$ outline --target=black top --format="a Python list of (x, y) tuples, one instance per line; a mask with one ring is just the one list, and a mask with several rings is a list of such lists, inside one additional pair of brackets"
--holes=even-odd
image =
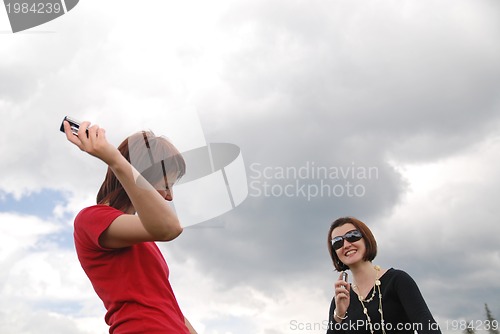
[[(416, 283), (406, 272), (391, 268), (386, 271), (379, 280), (381, 281), (380, 289), (382, 296), (382, 307), (386, 333), (414, 333), (414, 329), (419, 333), (441, 333), (440, 329), (431, 314), (424, 300)], [(363, 312), (363, 307), (356, 294), (353, 290), (351, 285), (350, 294), (350, 303), (347, 313), (347, 318), (338, 324), (334, 319), (333, 312), (335, 309), (335, 297), (331, 303), (327, 334), (340, 333), (371, 333), (369, 324), (366, 316)], [(373, 287), (370, 291), (367, 296), (371, 296), (374, 288), (376, 290), (375, 297), (369, 303), (365, 302), (364, 303), (370, 317), (374, 333), (382, 333), (381, 316), (379, 312), (379, 296), (377, 287)]]

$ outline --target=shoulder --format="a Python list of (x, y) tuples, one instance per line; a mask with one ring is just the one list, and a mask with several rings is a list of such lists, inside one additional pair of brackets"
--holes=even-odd
[(406, 279), (413, 280), (411, 276), (405, 271), (400, 269), (391, 268), (387, 271), (390, 272), (393, 277), (397, 277), (399, 279)]
[(84, 222), (89, 220), (93, 220), (100, 219), (111, 216), (117, 217), (125, 213), (121, 211), (107, 205), (97, 204), (99, 205), (94, 205), (83, 209), (78, 213), (75, 219), (75, 224)]
[(77, 232), (81, 229), (85, 230), (92, 229), (102, 230), (106, 228), (118, 217), (125, 214), (125, 213), (107, 205), (94, 205), (83, 209), (79, 212), (75, 218), (74, 223), (75, 232)]
[(381, 279), (386, 281), (401, 282), (412, 282), (414, 281), (412, 277), (405, 271), (400, 269), (396, 269), (391, 267), (391, 268), (387, 269), (385, 273), (382, 275)]
[(102, 204), (97, 204), (85, 208), (81, 210), (79, 214), (91, 212), (123, 212), (119, 210), (108, 205)]
[(100, 236), (111, 224), (117, 217), (125, 214), (125, 213), (112, 207), (105, 205), (94, 205), (89, 207), (82, 209), (75, 218), (74, 223), (74, 233), (75, 243), (78, 245), (85, 245), (94, 247), (96, 246), (100, 247), (98, 240)]
[(390, 283), (395, 286), (398, 287), (405, 289), (416, 287), (416, 283), (414, 279), (407, 272), (403, 270), (392, 268), (391, 268), (387, 270), (388, 271), (384, 274), (383, 278), (386, 282)]

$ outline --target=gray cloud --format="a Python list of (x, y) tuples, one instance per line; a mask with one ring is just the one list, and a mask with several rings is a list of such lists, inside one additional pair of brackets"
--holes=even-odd
[[(370, 15), (363, 9), (345, 12), (341, 18), (325, 16), (339, 9), (308, 6), (282, 9), (279, 5), (255, 6), (249, 11), (233, 12), (227, 27), (234, 31), (251, 30), (246, 47), (228, 56), (224, 73), (225, 85), (237, 98), (223, 106), (234, 113), (225, 115), (224, 125), (209, 115), (218, 111), (208, 103), (200, 103), (201, 115), (211, 141), (232, 141), (240, 144), (248, 165), (257, 162), (265, 166), (301, 166), (311, 160), (323, 166), (346, 166), (354, 162), (363, 166), (378, 166), (381, 179), (368, 183), (369, 195), (361, 199), (337, 198), (317, 198), (310, 202), (300, 198), (249, 198), (237, 211), (224, 217), (225, 229), (201, 229), (183, 236), (182, 250), (199, 257), (201, 266), (228, 284), (256, 283), (260, 288), (275, 291), (290, 277), (300, 279), (314, 272), (326, 286), (332, 278), (323, 279), (326, 261), (325, 233), (331, 220), (342, 215), (356, 215), (374, 224), (390, 214), (407, 190), (405, 180), (386, 162), (390, 159), (424, 163), (443, 159), (472, 149), (486, 138), (498, 133), (498, 97), (499, 48), (494, 45), (499, 30), (489, 30), (494, 23), (486, 3), (483, 8), (463, 1), (451, 13), (440, 7), (440, 14), (418, 12), (404, 18), (406, 4), (392, 9), (383, 6)], [(426, 240), (424, 234), (405, 247), (405, 242), (395, 242), (386, 257), (401, 267), (415, 267), (413, 274), (424, 282), (429, 265), (436, 273), (432, 278), (445, 281), (453, 277), (462, 277), (463, 263), (453, 261), (461, 252), (460, 248), (432, 248), (427, 252), (414, 254)], [(468, 226), (462, 211), (473, 203), (488, 203), (488, 198), (483, 202), (475, 196), (455, 211), (457, 226)], [(458, 317), (468, 313), (458, 307), (449, 310), (440, 299), (429, 296), (433, 302), (441, 306), (439, 314)], [(476, 11), (470, 13), (472, 26), (464, 25), (457, 15), (469, 5)], [(467, 295), (458, 294), (454, 299), (457, 303)], [(446, 230), (436, 234), (446, 239)], [(455, 192), (461, 189), (441, 189), (447, 192)], [(486, 221), (484, 227), (497, 228)], [(257, 114), (242, 118), (242, 113)], [(466, 310), (477, 309), (478, 303)], [(440, 224), (438, 220), (425, 225)], [(310, 27), (303, 22), (314, 22)]]
[[(81, 115), (109, 125), (106, 130), (117, 144), (126, 130), (144, 125), (137, 120), (156, 118), (163, 107), (189, 97), (198, 110), (208, 142), (228, 142), (240, 145), (250, 181), (265, 181), (279, 189), (298, 181), (302, 186), (345, 184), (346, 179), (258, 177), (257, 172), (269, 167), (298, 169), (309, 163), (324, 168), (375, 167), (379, 177), (372, 179), (348, 178), (366, 189), (364, 196), (315, 196), (309, 200), (300, 193), (293, 195), (250, 196), (238, 209), (204, 224), (186, 229), (180, 239), (161, 247), (179, 262), (196, 261), (198, 270), (215, 280), (218, 294), (239, 286), (250, 286), (277, 299), (285, 293), (290, 282), (323, 288), (327, 299), (334, 278), (326, 248), (326, 233), (331, 221), (342, 215), (356, 215), (378, 231), (383, 265), (405, 268), (416, 278), (434, 312), (444, 317), (482, 316), (482, 302), (491, 302), (493, 310), (498, 310), (498, 286), (495, 272), (498, 228), (495, 221), (498, 176), (472, 165), (471, 172), (482, 173), (475, 178), (465, 173), (429, 194), (435, 201), (426, 202), (429, 207), (407, 209), (411, 217), (394, 216), (412, 190), (404, 174), (393, 165), (438, 163), (459, 156), (469, 156), (497, 167), (499, 162), (486, 155), (473, 155), (491, 138), (498, 138), (500, 50), (498, 43), (498, 6), (495, 2), (447, 1), (433, 4), (404, 1), (349, 3), (317, 1), (299, 2), (253, 1), (222, 8), (212, 29), (217, 35), (206, 44), (190, 35), (179, 42), (172, 31), (150, 23), (123, 31), (127, 15), (106, 24), (104, 8), (95, 16), (79, 7), (89, 20), (78, 20), (84, 27), (71, 26), (72, 34), (64, 34), (45, 45), (17, 46), (26, 54), (48, 54), (49, 49), (66, 50), (43, 67), (25, 66), (34, 63), (34, 56), (19, 59), (13, 68), (1, 63), (0, 99), (10, 110), (2, 110), (6, 123), (17, 124), (24, 118), (29, 129), (37, 129), (32, 137), (11, 125), (0, 136), (2, 143), (13, 143), (0, 146), (3, 159), (0, 188), (13, 193), (19, 186), (29, 192), (33, 185), (73, 191), (74, 197), (93, 197), (105, 170), (94, 160), (69, 147), (57, 129), (64, 114)], [(179, 24), (177, 33), (196, 25), (194, 13)], [(443, 171), (443, 179), (461, 168), (459, 159)], [(443, 209), (441, 213), (427, 212), (432, 204)], [(470, 287), (479, 280), (482, 287)], [(160, 124), (149, 122), (151, 128)]]

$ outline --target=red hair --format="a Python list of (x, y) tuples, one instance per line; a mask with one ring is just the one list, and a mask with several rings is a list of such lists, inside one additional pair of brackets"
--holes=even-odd
[[(146, 180), (153, 184), (169, 176), (174, 175), (174, 180), (169, 180), (169, 187), (185, 174), (185, 162), (182, 156), (172, 143), (168, 139), (154, 135), (152, 131), (142, 131), (134, 134), (125, 139), (119, 146), (118, 149), (123, 156), (137, 169)], [(109, 166), (105, 178), (98, 192), (96, 200), (97, 204), (106, 204), (124, 212), (132, 206), (132, 204), (126, 192), (112, 171)]]

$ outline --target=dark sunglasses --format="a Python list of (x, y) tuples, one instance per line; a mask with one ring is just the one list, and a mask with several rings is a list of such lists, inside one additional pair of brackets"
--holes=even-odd
[(344, 244), (344, 240), (346, 240), (351, 243), (355, 242), (361, 239), (362, 235), (360, 231), (358, 230), (352, 230), (341, 236), (334, 237), (331, 241), (333, 249), (336, 250), (340, 249), (343, 245)]

